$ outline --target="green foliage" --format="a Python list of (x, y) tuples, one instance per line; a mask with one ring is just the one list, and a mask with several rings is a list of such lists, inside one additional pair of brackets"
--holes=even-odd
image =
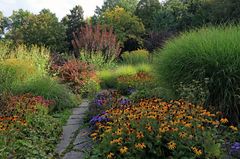
[(102, 89), (111, 88), (116, 88), (117, 83), (116, 79), (117, 81), (117, 76), (116, 78), (115, 74), (113, 74), (111, 70), (102, 70), (97, 72), (97, 76), (99, 77), (100, 81), (100, 85)]
[(78, 99), (77, 98), (74, 94), (70, 93), (71, 91), (63, 85), (59, 84), (56, 80), (51, 79), (47, 77), (43, 78), (40, 78), (34, 79), (26, 83), (16, 86), (13, 91), (14, 94), (19, 94), (30, 93), (36, 96), (42, 96), (46, 99), (55, 101), (55, 104), (51, 111), (61, 111), (67, 108), (71, 108), (75, 107), (78, 103)]
[[(38, 106), (38, 111), (35, 113), (29, 112), (25, 113), (27, 126), (23, 126), (15, 125), (15, 127), (11, 127), (11, 129), (7, 131), (0, 131), (0, 158), (9, 158), (9, 157), (22, 159), (27, 158), (37, 158), (48, 159), (51, 155), (55, 149), (55, 144), (56, 146), (60, 133), (61, 135), (61, 127), (60, 122), (47, 114), (47, 109), (41, 106)], [(18, 128), (18, 130), (15, 129)]]
[(230, 23), (234, 22), (238, 23), (240, 19), (240, 1), (236, 0), (212, 0), (208, 3), (210, 4), (210, 9), (212, 14), (211, 15), (211, 21), (214, 23), (218, 23), (216, 24), (223, 23)]
[(140, 19), (134, 15), (130, 12), (128, 12), (123, 8), (117, 7), (111, 10), (108, 10), (101, 15), (100, 18), (100, 23), (109, 27), (113, 27), (113, 29), (118, 38), (118, 39), (122, 44), (128, 40), (131, 39), (135, 40), (140, 43), (142, 42), (142, 41), (141, 37), (145, 30), (144, 26)]
[(145, 64), (150, 63), (150, 55), (148, 51), (144, 50), (135, 50), (137, 51), (125, 52), (122, 54), (123, 62), (125, 64), (137, 65), (138, 64)]
[(161, 5), (159, 1), (160, 0), (140, 0), (137, 6), (135, 13), (142, 21), (147, 31), (153, 30), (152, 26), (153, 27), (154, 26), (153, 23), (155, 23), (154, 18), (155, 18), (155, 14), (161, 9)]
[(206, 102), (207, 106), (213, 106), (218, 110), (220, 110), (231, 117), (232, 121), (237, 122), (239, 119), (240, 110), (239, 109), (239, 89), (240, 87), (239, 82), (240, 76), (239, 72), (240, 64), (239, 53), (240, 55), (239, 36), (240, 38), (239, 26), (229, 26), (231, 27), (204, 28), (197, 31), (194, 31), (183, 34), (179, 37), (168, 42), (168, 43), (161, 51), (155, 64), (156, 73), (162, 86), (170, 89), (177, 94), (176, 90), (180, 83), (189, 84), (194, 80), (202, 82), (208, 77), (209, 81), (207, 87), (209, 91), (209, 96)]
[(103, 6), (99, 7), (96, 8), (95, 13), (99, 16), (103, 13), (108, 10), (111, 10), (118, 6), (125, 9), (126, 11), (134, 13), (134, 10), (135, 12), (137, 6), (138, 0), (105, 0)]
[(71, 40), (73, 40), (73, 32), (74, 32), (78, 29), (84, 25), (84, 16), (83, 14), (84, 12), (81, 6), (79, 5), (77, 5), (72, 9), (70, 11), (71, 14), (66, 15), (62, 20), (63, 25), (66, 27), (66, 31), (67, 39), (69, 47), (71, 47)]
[(25, 60), (13, 59), (8, 59), (0, 63), (0, 92), (5, 91), (10, 91), (16, 85), (27, 81), (39, 75), (36, 68), (33, 63), (30, 62)]
[(83, 95), (84, 95), (90, 99), (92, 99), (100, 90), (100, 86), (99, 82), (95, 81), (97, 80), (89, 79), (85, 85), (84, 84), (83, 91)]
[(152, 69), (150, 65), (146, 64), (140, 64), (135, 66), (131, 65), (121, 65), (116, 68), (117, 69), (102, 70), (97, 72), (98, 78), (99, 76), (101, 88), (117, 88), (118, 86), (118, 77), (124, 77), (133, 76), (140, 72), (143, 72), (150, 73)]
[(12, 46), (8, 43), (0, 43), (1, 50), (0, 53), (0, 61), (3, 61), (9, 59), (14, 59), (22, 61), (27, 61), (32, 64), (36, 67), (38, 73), (42, 75), (46, 75), (48, 70), (50, 57), (50, 51), (47, 49), (43, 47), (32, 46), (28, 48), (24, 45), (19, 45), (13, 48), (10, 47)]
[(55, 14), (51, 13), (50, 10), (44, 9), (38, 14), (36, 15), (29, 13), (31, 12), (21, 10), (14, 12), (12, 16), (10, 17), (13, 22), (12, 28), (10, 28), (8, 38), (12, 39), (16, 44), (21, 43), (23, 43), (29, 45), (35, 44), (41, 46), (43, 45), (50, 48), (53, 51), (64, 51), (65, 47), (65, 30), (64, 26), (60, 23), (59, 23), (57, 18)]
[(116, 59), (113, 57), (106, 62), (106, 61), (102, 55), (101, 51), (100, 53), (92, 54), (92, 57), (90, 57), (86, 54), (82, 53), (80, 55), (80, 60), (86, 62), (95, 66), (93, 67), (97, 70), (112, 69), (116, 67), (117, 63), (116, 64)]
[(195, 80), (191, 81), (193, 82), (189, 84), (183, 84), (181, 81), (179, 88), (177, 90), (178, 93), (180, 98), (191, 103), (199, 105), (204, 105), (209, 95), (209, 92), (207, 87), (208, 81), (208, 79), (205, 79), (203, 83)]

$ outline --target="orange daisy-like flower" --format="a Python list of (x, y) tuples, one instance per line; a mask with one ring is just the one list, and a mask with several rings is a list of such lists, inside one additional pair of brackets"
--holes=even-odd
[(144, 134), (141, 132), (137, 132), (137, 138), (140, 139), (144, 137)]
[(146, 146), (144, 143), (137, 143), (139, 144), (135, 144), (135, 148), (139, 149), (143, 149), (147, 147)]
[(238, 131), (238, 128), (234, 126), (232, 126), (228, 127), (234, 131)]
[(121, 154), (123, 154), (127, 153), (128, 149), (125, 145), (124, 147), (123, 147), (119, 150)]
[(226, 124), (224, 123), (228, 123), (228, 119), (226, 118), (222, 118), (220, 121), (220, 122)]
[(179, 135), (180, 138), (185, 138), (187, 135), (188, 134), (184, 132), (180, 132)]
[(107, 159), (112, 159), (114, 155), (114, 154), (110, 152), (107, 156)]
[(192, 151), (198, 156), (202, 155), (202, 150), (195, 147), (191, 147)]
[(172, 141), (167, 144), (168, 148), (168, 149), (173, 150), (176, 148), (176, 143), (173, 141)]

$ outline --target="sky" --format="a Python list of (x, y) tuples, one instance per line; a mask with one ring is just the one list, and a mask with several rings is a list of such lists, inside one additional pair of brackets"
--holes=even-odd
[(73, 8), (76, 5), (81, 5), (83, 8), (84, 12), (84, 16), (87, 17), (92, 16), (96, 7), (96, 6), (100, 6), (102, 5), (104, 0), (0, 0), (0, 11), (2, 11), (4, 15), (5, 16), (9, 16), (12, 14), (13, 10), (17, 10), (21, 8), (25, 10), (28, 10), (36, 14), (44, 8), (50, 9), (52, 11), (51, 12), (55, 13), (58, 18), (61, 19), (67, 14), (71, 14), (69, 10)]

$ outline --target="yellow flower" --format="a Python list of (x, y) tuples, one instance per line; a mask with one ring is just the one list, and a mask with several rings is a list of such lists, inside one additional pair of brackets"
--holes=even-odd
[(232, 126), (228, 127), (234, 131), (238, 131), (238, 128), (234, 126)]
[(188, 128), (192, 127), (192, 124), (191, 123), (187, 123), (186, 125), (185, 123), (185, 127), (190, 127)]
[(180, 132), (179, 135), (180, 138), (183, 138), (187, 136), (187, 133), (183, 132)]
[(169, 149), (172, 150), (174, 150), (176, 147), (176, 143), (173, 141), (172, 141), (167, 144)]
[(152, 132), (153, 129), (152, 126), (146, 126), (146, 129), (150, 132)]
[(195, 147), (191, 147), (192, 151), (198, 156), (202, 155), (202, 150)]
[(119, 139), (115, 139), (111, 141), (110, 142), (111, 145), (116, 143), (121, 144), (122, 142), (122, 138), (117, 138)]
[(220, 122), (226, 124), (224, 123), (228, 123), (228, 119), (226, 118), (222, 118), (220, 121)]
[(135, 144), (135, 148), (139, 149), (143, 149), (147, 147), (146, 146), (144, 143), (137, 143), (139, 144)]
[(141, 132), (137, 132), (137, 138), (140, 139), (144, 137), (144, 134)]
[(91, 136), (93, 138), (97, 136), (99, 134), (97, 133), (92, 133)]
[(107, 156), (108, 159), (112, 159), (114, 155), (114, 154), (110, 152)]
[(120, 136), (121, 134), (122, 136), (122, 129), (118, 129), (116, 133), (116, 134)]
[(121, 154), (125, 154), (128, 150), (129, 149), (125, 146), (123, 147), (119, 150)]

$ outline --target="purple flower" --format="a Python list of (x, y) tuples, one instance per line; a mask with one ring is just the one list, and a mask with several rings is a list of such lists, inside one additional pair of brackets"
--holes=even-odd
[(97, 98), (95, 102), (98, 106), (102, 106), (103, 104), (102, 100), (98, 99)]
[(101, 115), (99, 115), (94, 117), (90, 120), (90, 124), (93, 125), (94, 125), (98, 122), (108, 122), (109, 120), (110, 119), (106, 117)]
[(133, 88), (128, 88), (128, 93), (131, 94), (136, 91), (135, 90), (134, 88)]
[(118, 102), (122, 105), (124, 105), (129, 104), (130, 100), (125, 98), (123, 99), (122, 99)]
[(236, 142), (232, 144), (230, 152), (231, 155), (239, 154), (240, 152), (240, 142)]

